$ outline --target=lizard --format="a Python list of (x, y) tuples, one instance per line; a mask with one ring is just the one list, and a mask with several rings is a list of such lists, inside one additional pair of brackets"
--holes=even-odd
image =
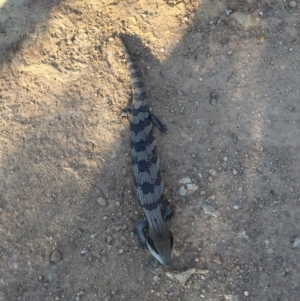
[[(132, 90), (132, 105), (130, 117), (130, 131), (131, 153), (135, 191), (140, 204), (145, 216), (146, 217), (135, 226), (135, 231), (140, 241), (142, 248), (147, 247), (150, 252), (162, 265), (166, 266), (170, 265), (173, 252), (173, 235), (167, 226), (165, 222), (173, 216), (173, 208), (169, 205), (163, 208), (163, 183), (160, 170), (160, 161), (157, 150), (156, 141), (153, 135), (153, 124), (156, 125), (161, 132), (166, 132), (167, 128), (150, 110), (148, 105), (146, 92), (140, 71), (133, 61), (124, 41), (124, 37), (119, 35), (122, 44), (127, 64), (130, 74)], [(144, 230), (146, 230), (146, 236)]]

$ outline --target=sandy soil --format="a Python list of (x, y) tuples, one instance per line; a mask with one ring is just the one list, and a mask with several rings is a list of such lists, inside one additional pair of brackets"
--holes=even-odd
[[(299, 32), (300, 28), (300, 3), (291, 1), (209, 0), (104, 1), (0, 0), (0, 143), (1, 161), (0, 184), (0, 300), (208, 300), (213, 301), (264, 300), (300, 300), (300, 190), (299, 186), (300, 170), (300, 98), (299, 94), (300, 66)], [(170, 225), (175, 238), (175, 252), (171, 268), (167, 269), (158, 264), (147, 250), (140, 249), (132, 228), (143, 216), (134, 193), (129, 153), (129, 123), (120, 118), (120, 112), (130, 100), (130, 82), (121, 46), (116, 36), (121, 32), (128, 34), (128, 46), (143, 74), (152, 110), (169, 127), (165, 136), (156, 131), (167, 198), (177, 211)], [(187, 189), (179, 181), (188, 176), (196, 192)], [(192, 273), (180, 282), (175, 277), (187, 271)]]

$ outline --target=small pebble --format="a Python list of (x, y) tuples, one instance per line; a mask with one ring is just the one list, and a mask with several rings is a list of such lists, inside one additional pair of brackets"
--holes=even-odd
[(298, 248), (296, 247), (300, 246), (300, 238), (295, 238), (293, 244), (293, 248)]
[(289, 5), (290, 5), (291, 8), (296, 8), (297, 4), (296, 5), (296, 1), (290, 1)]
[(200, 191), (200, 195), (205, 195), (205, 191), (201, 190), (203, 191)]
[(249, 292), (248, 291), (244, 291), (244, 296), (249, 296)]
[(120, 231), (122, 229), (122, 225), (118, 224), (115, 226), (115, 230), (118, 231)]
[(182, 96), (182, 91), (181, 90), (177, 90), (177, 94), (180, 96)]
[(224, 156), (226, 157), (223, 157), (223, 161), (226, 161), (224, 162), (228, 161), (228, 157)]
[(219, 265), (223, 264), (224, 260), (221, 254), (217, 253), (216, 252), (213, 256), (213, 262), (217, 264), (218, 265)]
[(91, 234), (90, 237), (91, 239), (95, 239), (97, 235), (98, 234)]
[(210, 125), (213, 125), (214, 123), (213, 119), (212, 121), (211, 119), (209, 122)]
[(216, 176), (217, 174), (217, 173), (214, 169), (210, 169), (209, 172), (212, 176)]
[(113, 237), (112, 236), (108, 236), (107, 238), (107, 242), (110, 243), (113, 239)]
[(202, 208), (205, 214), (215, 217), (219, 216), (218, 215), (217, 211), (211, 206), (206, 204), (204, 204), (203, 203)]
[(201, 81), (202, 83), (203, 79), (202, 76), (201, 78), (200, 76), (199, 81)]
[(194, 152), (191, 156), (192, 158), (196, 158), (196, 154), (195, 156)]
[(234, 205), (233, 208), (233, 209), (238, 210), (239, 208), (239, 206), (238, 205)]
[(233, 52), (230, 50), (228, 51), (228, 55), (232, 55)]
[(124, 252), (124, 249), (119, 249), (118, 253), (121, 254), (125, 253)]
[(233, 171), (233, 175), (237, 175), (238, 174), (237, 170), (234, 169)]
[(188, 194), (190, 195), (194, 193), (194, 192), (198, 190), (199, 186), (198, 188), (198, 185), (191, 183), (190, 183), (186, 185), (187, 191)]
[(104, 208), (107, 204), (107, 200), (105, 198), (101, 197), (99, 197), (97, 201), (100, 206), (104, 206)]
[(177, 182), (180, 184), (185, 184), (192, 183), (191, 179), (188, 177), (186, 177), (181, 179)]
[(56, 250), (52, 252), (50, 259), (51, 262), (55, 263), (59, 262), (62, 258), (62, 254), (57, 250)]
[(294, 107), (290, 106), (288, 106), (288, 110), (292, 112), (293, 110), (294, 112)]
[(212, 106), (216, 106), (217, 104), (217, 99), (213, 98), (211, 98), (210, 103)]
[(180, 196), (186, 196), (187, 195), (187, 191), (183, 185), (182, 188), (181, 186), (178, 192)]
[(292, 194), (294, 192), (294, 188), (291, 186), (290, 188), (289, 186), (289, 190)]
[(88, 251), (86, 249), (84, 249), (80, 251), (80, 253), (83, 257)]
[(213, 180), (212, 176), (209, 176), (208, 179), (209, 182), (213, 182)]
[(81, 291), (77, 293), (76, 296), (75, 300), (78, 301), (79, 301), (81, 296), (83, 296), (85, 292), (83, 291)]

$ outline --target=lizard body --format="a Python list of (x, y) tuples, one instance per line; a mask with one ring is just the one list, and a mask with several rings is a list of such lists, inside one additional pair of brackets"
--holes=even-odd
[[(141, 206), (146, 218), (136, 225), (136, 232), (140, 240), (142, 246), (146, 246), (154, 257), (161, 263), (166, 266), (170, 265), (173, 249), (173, 236), (166, 225), (165, 220), (171, 218), (173, 214), (170, 204), (163, 209), (163, 183), (160, 172), (160, 160), (157, 152), (156, 141), (153, 135), (153, 123), (157, 126), (162, 133), (168, 129), (160, 121), (150, 110), (148, 105), (146, 92), (141, 75), (137, 67), (133, 61), (124, 42), (122, 37), (120, 37), (123, 47), (126, 60), (130, 74), (133, 98), (130, 121), (130, 130), (131, 154), (135, 187), (136, 193)], [(147, 237), (144, 232), (145, 227), (148, 231)]]

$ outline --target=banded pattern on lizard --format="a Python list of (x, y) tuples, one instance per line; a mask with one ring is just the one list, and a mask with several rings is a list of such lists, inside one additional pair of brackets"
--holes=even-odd
[[(141, 206), (146, 218), (138, 223), (135, 228), (141, 244), (143, 247), (147, 246), (152, 255), (161, 263), (166, 266), (170, 265), (173, 249), (173, 236), (166, 225), (165, 220), (169, 219), (174, 215), (170, 204), (163, 209), (163, 183), (160, 172), (160, 162), (156, 146), (156, 141), (153, 135), (153, 124), (155, 124), (161, 132), (166, 132), (167, 128), (160, 121), (150, 110), (148, 105), (146, 92), (141, 75), (137, 67), (134, 63), (121, 35), (120, 36), (129, 70), (131, 80), (133, 99), (132, 104), (130, 124), (131, 155), (132, 159), (134, 180), (136, 193)], [(147, 229), (147, 234), (146, 236), (143, 229)]]

